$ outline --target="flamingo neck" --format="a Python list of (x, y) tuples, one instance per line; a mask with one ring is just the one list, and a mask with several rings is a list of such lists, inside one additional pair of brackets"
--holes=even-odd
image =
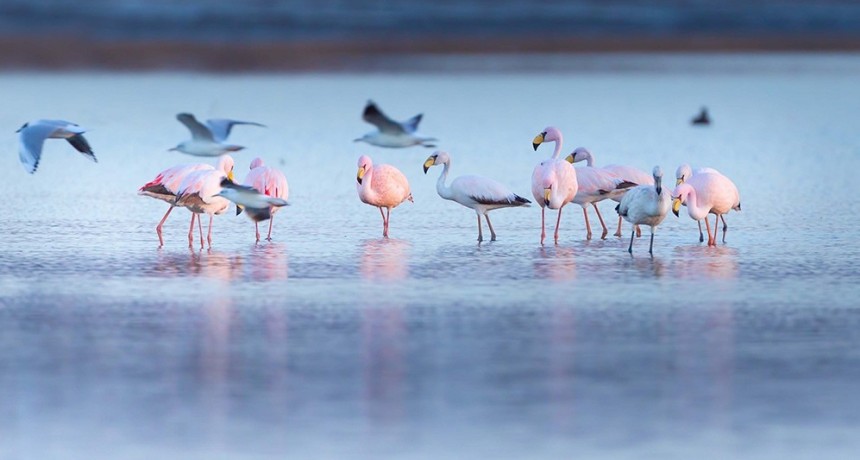
[(366, 172), (362, 179), (360, 186), (362, 191), (362, 194), (369, 197), (373, 194), (373, 190), (371, 184), (373, 176), (372, 172), (374, 167), (370, 166), (372, 167), (368, 167)]
[(688, 195), (686, 204), (688, 209), (688, 215), (695, 220), (700, 220), (707, 217), (710, 210), (700, 206), (698, 202), (698, 198), (695, 189), (691, 188)]
[(446, 181), (449, 173), (450, 167), (450, 159), (444, 163), (442, 172), (441, 172), (436, 185), (437, 192), (442, 198), (447, 199), (451, 199), (452, 195), (452, 192), (449, 186), (446, 185)]
[(562, 148), (563, 142), (563, 137), (562, 135), (559, 131), (558, 134), (557, 139), (553, 142), (555, 142), (555, 148), (553, 154), (551, 158), (554, 159), (558, 159), (560, 156)]
[(588, 167), (593, 167), (594, 160), (592, 154), (589, 152), (588, 151), (585, 155), (586, 163)]

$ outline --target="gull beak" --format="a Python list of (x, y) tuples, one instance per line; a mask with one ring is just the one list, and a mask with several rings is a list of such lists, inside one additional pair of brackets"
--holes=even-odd
[(551, 188), (547, 188), (545, 189), (544, 190), (544, 197), (545, 205), (549, 206), (550, 202)]
[(684, 179), (682, 178), (678, 178), (676, 181), (676, 186), (682, 184), (684, 181)]
[(434, 166), (435, 164), (436, 156), (429, 156), (423, 165), (423, 170), (425, 174), (426, 174), (430, 167)]
[(565, 158), (565, 162), (566, 161), (572, 164), (574, 163), (574, 154), (570, 154)]
[(679, 217), (679, 211), (681, 206), (681, 202), (680, 198), (675, 198), (673, 202), (672, 211), (676, 217)]
[(545, 138), (545, 135), (546, 134), (542, 133), (538, 135), (533, 139), (533, 147), (535, 151), (536, 151), (539, 145), (544, 142)]
[(360, 166), (358, 169), (357, 176), (357, 180), (358, 184), (362, 184), (363, 177), (365, 173), (365, 170), (363, 166)]
[(171, 148), (166, 151), (178, 151), (178, 148), (174, 147), (175, 148)]

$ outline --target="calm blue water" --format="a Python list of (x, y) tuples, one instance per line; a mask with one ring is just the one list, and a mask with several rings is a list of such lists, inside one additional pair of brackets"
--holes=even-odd
[[(0, 231), (0, 458), (229, 458), (854, 458), (860, 424), (860, 310), (857, 306), (857, 200), (852, 193), (860, 139), (857, 123), (859, 57), (786, 55), (700, 58), (655, 56), (646, 70), (636, 70), (642, 55), (591, 64), (587, 72), (369, 75), (43, 74), (0, 74), (2, 170), (6, 172), (0, 189), (7, 202)], [(560, 245), (539, 246), (539, 207), (493, 212), (499, 242), (476, 245), (474, 213), (435, 195), (436, 168), (421, 174), (428, 149), (384, 150), (350, 142), (371, 128), (358, 118), (367, 97), (398, 119), (425, 112), (422, 131), (440, 138), (453, 157), (452, 175), (479, 173), (499, 179), (521, 194), (528, 194), (532, 166), (550, 154), (550, 145), (532, 152), (531, 139), (548, 124), (558, 125), (566, 135), (565, 151), (588, 145), (599, 163), (623, 163), (672, 172), (680, 162), (717, 167), (738, 183), (744, 211), (729, 215), (728, 243), (711, 249), (698, 244), (694, 221), (669, 216), (657, 234), (654, 259), (647, 257), (647, 239), (636, 240), (633, 257), (626, 253), (627, 238), (586, 241), (581, 210), (566, 208)], [(188, 135), (172, 115), (187, 110), (204, 117), (227, 116), (266, 123), (269, 129), (237, 128), (231, 140), (250, 147), (235, 156), (240, 179), (255, 155), (282, 169), (290, 182), (292, 205), (276, 216), (274, 242), (254, 245), (251, 221), (230, 214), (216, 217), (212, 251), (186, 248), (188, 213), (175, 211), (165, 227), (165, 248), (158, 249), (154, 228), (167, 205), (135, 194), (137, 188), (167, 166), (196, 159), (165, 151)], [(361, 153), (401, 168), (411, 182), (415, 201), (392, 211), (390, 240), (382, 240), (378, 211), (357, 201), (354, 163)], [(47, 144), (39, 172), (30, 177), (17, 163), (15, 128), (38, 117), (68, 118), (85, 126), (100, 163), (89, 163), (59, 140)], [(716, 123), (698, 130), (687, 122), (706, 103)], [(603, 215), (614, 223), (612, 204), (602, 203)]]

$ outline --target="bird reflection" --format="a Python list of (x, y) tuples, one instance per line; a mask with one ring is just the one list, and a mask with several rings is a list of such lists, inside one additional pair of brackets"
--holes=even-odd
[(738, 249), (724, 246), (711, 247), (696, 245), (694, 246), (678, 246), (673, 251), (673, 261), (671, 269), (673, 277), (682, 278), (736, 279), (739, 273), (738, 260)]
[(288, 257), (285, 244), (280, 243), (267, 243), (269, 244), (257, 245), (252, 246), (245, 260), (241, 257), (236, 258), (246, 267), (244, 275), (245, 280), (258, 281), (271, 281), (286, 280), (288, 277)]
[(575, 279), (577, 275), (576, 270), (576, 261), (574, 257), (574, 249), (570, 247), (556, 246), (547, 247), (543, 246), (538, 249), (538, 253), (533, 263), (536, 277), (556, 281), (567, 281)]
[(666, 264), (661, 257), (639, 257), (631, 256), (625, 258), (624, 266), (635, 269), (638, 272), (644, 277), (649, 278), (660, 278), (666, 273)]
[(410, 243), (404, 240), (390, 239), (376, 239), (372, 240), (365, 240), (362, 244), (362, 250), (360, 271), (363, 278), (369, 280), (396, 281), (406, 279), (409, 273), (408, 258)]

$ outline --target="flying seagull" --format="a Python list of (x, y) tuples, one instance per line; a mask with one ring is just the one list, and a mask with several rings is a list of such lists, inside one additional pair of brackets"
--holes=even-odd
[(42, 119), (27, 123), (16, 131), (19, 135), (19, 158), (23, 166), (32, 175), (38, 167), (40, 161), (44, 140), (50, 138), (66, 139), (74, 148), (92, 161), (98, 162), (89, 144), (82, 134), (87, 131), (78, 125), (70, 122), (59, 120), (47, 120)]
[(185, 153), (190, 155), (212, 157), (244, 149), (244, 146), (233, 145), (223, 143), (230, 133), (233, 126), (242, 124), (247, 125), (264, 126), (257, 123), (224, 119), (213, 119), (207, 120), (205, 125), (201, 123), (190, 113), (181, 113), (176, 116), (177, 120), (187, 127), (192, 135), (192, 139), (181, 143), (169, 150)]
[(391, 119), (384, 114), (373, 101), (368, 101), (362, 116), (363, 120), (377, 127), (378, 131), (367, 133), (363, 137), (355, 139), (355, 143), (362, 141), (375, 146), (390, 148), (401, 148), (419, 145), (426, 147), (436, 147), (431, 143), (438, 139), (420, 136), (417, 132), (418, 125), (422, 118), (423, 114), (419, 114), (403, 122), (398, 122)]
[(238, 184), (227, 178), (223, 178), (221, 182), (222, 191), (216, 195), (227, 199), (233, 202), (237, 205), (237, 215), (245, 210), (248, 216), (255, 222), (259, 222), (271, 218), (271, 214), (272, 207), (276, 207), (287, 206), (289, 203), (284, 199), (273, 197), (260, 193), (252, 187)]

